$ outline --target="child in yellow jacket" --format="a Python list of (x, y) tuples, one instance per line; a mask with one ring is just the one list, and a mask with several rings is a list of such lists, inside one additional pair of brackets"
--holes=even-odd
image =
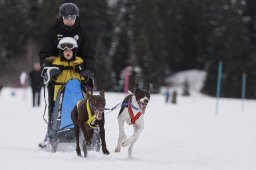
[(59, 42), (58, 47), (60, 56), (56, 57), (50, 57), (49, 60), (51, 60), (51, 65), (57, 67), (55, 68), (59, 68), (60, 72), (55, 76), (54, 85), (54, 92), (53, 101), (55, 101), (58, 93), (59, 91), (68, 80), (73, 79), (85, 80), (86, 78), (90, 78), (89, 76), (83, 75), (79, 72), (77, 70), (83, 65), (85, 61), (80, 57), (76, 56), (77, 44), (76, 40), (74, 38), (70, 37), (63, 37)]

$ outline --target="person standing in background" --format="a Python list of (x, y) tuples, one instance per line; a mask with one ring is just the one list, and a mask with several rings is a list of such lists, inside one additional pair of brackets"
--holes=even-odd
[(164, 94), (165, 98), (165, 103), (169, 103), (169, 99), (171, 94), (170, 89), (170, 85), (168, 85), (170, 84), (166, 85)]
[(29, 77), (32, 90), (32, 101), (33, 107), (39, 107), (40, 105), (40, 97), (41, 89), (43, 84), (43, 80), (41, 76), (41, 70), (40, 63), (34, 63), (34, 68), (29, 73)]

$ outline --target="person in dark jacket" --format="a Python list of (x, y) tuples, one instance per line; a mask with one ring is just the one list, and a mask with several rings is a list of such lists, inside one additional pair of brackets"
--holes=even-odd
[(29, 77), (32, 90), (32, 99), (33, 107), (40, 106), (40, 97), (41, 89), (43, 84), (43, 80), (41, 76), (41, 68), (39, 63), (35, 63), (34, 65), (34, 69), (29, 72)]
[(78, 7), (73, 3), (65, 3), (60, 6), (59, 11), (59, 17), (54, 25), (55, 26), (50, 27), (44, 36), (42, 46), (39, 53), (40, 62), (42, 66), (45, 66), (49, 64), (46, 59), (52, 56), (58, 56), (58, 51), (57, 47), (59, 40), (63, 38), (64, 37), (72, 37), (76, 39), (77, 39), (78, 47), (77, 53), (76, 55), (84, 59), (85, 62), (80, 70), (80, 72), (84, 70), (89, 70), (93, 73), (95, 73), (95, 51), (92, 45), (89, 33), (88, 32), (85, 28), (82, 28), (80, 24), (79, 11)]
[[(40, 63), (43, 69), (43, 73), (42, 74), (44, 78), (44, 72), (46, 73), (48, 68), (49, 70), (51, 66), (49, 58), (58, 56), (59, 52), (57, 46), (60, 40), (65, 37), (74, 37), (77, 41), (78, 47), (76, 56), (81, 57), (84, 61), (84, 63), (76, 66), (75, 70), (83, 76), (86, 77), (90, 77), (90, 80), (84, 85), (85, 89), (92, 92), (93, 90), (93, 78), (96, 71), (95, 68), (95, 50), (92, 44), (91, 40), (90, 35), (87, 30), (80, 25), (79, 8), (73, 3), (63, 3), (59, 8), (59, 15), (54, 25), (48, 29), (44, 36), (41, 48), (39, 52)], [(54, 89), (54, 85), (52, 81), (47, 84), (48, 96), (48, 121), (50, 121), (52, 111), (54, 103), (53, 101)]]

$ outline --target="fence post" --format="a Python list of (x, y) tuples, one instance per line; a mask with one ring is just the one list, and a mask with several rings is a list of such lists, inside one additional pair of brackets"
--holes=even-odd
[(217, 116), (219, 109), (219, 101), (221, 89), (221, 85), (222, 71), (222, 62), (219, 62), (218, 67), (218, 74), (217, 85), (216, 100), (216, 109), (215, 113)]

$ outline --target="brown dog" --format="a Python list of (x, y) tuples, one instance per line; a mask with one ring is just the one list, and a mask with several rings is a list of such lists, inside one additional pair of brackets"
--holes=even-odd
[(86, 157), (87, 153), (87, 149), (86, 145), (90, 145), (93, 134), (93, 128), (99, 125), (101, 142), (102, 146), (102, 150), (104, 154), (108, 155), (109, 153), (106, 146), (105, 137), (105, 131), (104, 126), (105, 122), (104, 117), (105, 97), (103, 89), (101, 92), (100, 90), (100, 95), (92, 95), (88, 93), (86, 93), (86, 97), (84, 99), (77, 103), (77, 104), (74, 108), (71, 113), (72, 121), (73, 121), (76, 140), (76, 151), (78, 156), (81, 156), (81, 151), (79, 145), (79, 132), (81, 128), (81, 130), (83, 134), (85, 139), (83, 143), (84, 157)]

